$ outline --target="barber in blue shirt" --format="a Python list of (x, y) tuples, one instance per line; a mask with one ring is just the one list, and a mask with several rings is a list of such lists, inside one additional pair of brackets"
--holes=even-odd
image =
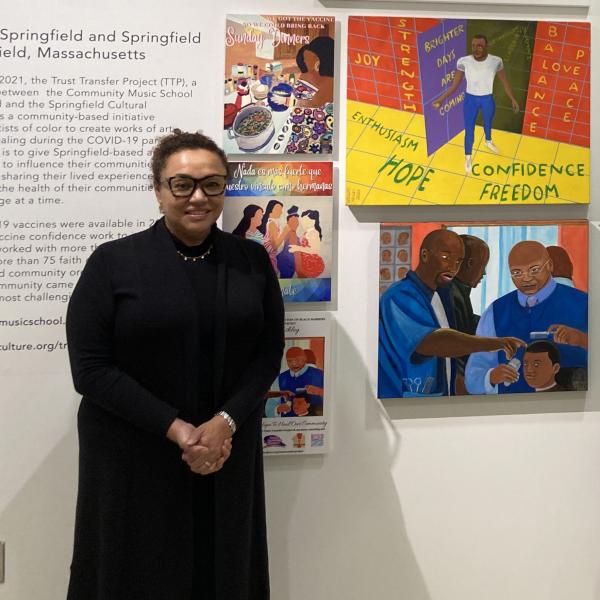
[(452, 303), (447, 289), (458, 271), (464, 257), (464, 244), (460, 236), (446, 228), (431, 231), (424, 239), (419, 252), (419, 263), (414, 271), (409, 271), (404, 279), (393, 284), (381, 297), (379, 320), (379, 359), (378, 398), (415, 397), (453, 395), (456, 372), (456, 358), (478, 351), (490, 352), (501, 351), (510, 359), (524, 342), (512, 337), (478, 337), (455, 330)]

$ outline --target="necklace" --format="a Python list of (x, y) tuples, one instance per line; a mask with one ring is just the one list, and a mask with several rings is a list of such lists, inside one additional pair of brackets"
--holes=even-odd
[(176, 249), (177, 254), (185, 261), (197, 262), (203, 260), (208, 256), (209, 256), (212, 250), (213, 246), (212, 247), (212, 243), (207, 250), (203, 253), (197, 256), (188, 256)]

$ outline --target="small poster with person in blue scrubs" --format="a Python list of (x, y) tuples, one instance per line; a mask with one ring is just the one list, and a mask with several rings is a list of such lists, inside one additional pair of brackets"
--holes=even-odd
[(325, 453), (329, 445), (328, 419), (329, 420), (331, 396), (328, 367), (331, 339), (331, 321), (328, 313), (303, 312), (286, 313), (285, 330), (285, 347), (280, 372), (264, 398), (263, 439), (264, 453), (291, 453), (295, 454), (308, 453)]

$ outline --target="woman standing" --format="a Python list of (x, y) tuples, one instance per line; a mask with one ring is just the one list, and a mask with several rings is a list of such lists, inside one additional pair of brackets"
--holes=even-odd
[(261, 439), (262, 398), (279, 372), (283, 343), (283, 307), (278, 283), (265, 250), (254, 244), (221, 231), (214, 225), (222, 210), (228, 167), (225, 155), (208, 137), (176, 131), (159, 141), (152, 158), (154, 189), (163, 218), (145, 231), (99, 246), (90, 257), (72, 296), (67, 315), (67, 332), (72, 371), (76, 389), (83, 394), (78, 416), (80, 465), (74, 550), (68, 599), (73, 600), (249, 600), (263, 600), (269, 598)]
[(259, 230), (264, 236), (264, 245), (270, 257), (274, 270), (279, 274), (277, 259), (278, 252), (281, 245), (286, 239), (290, 230), (288, 224), (281, 230), (279, 222), (283, 209), (283, 204), (276, 200), (270, 200), (267, 205)]
[(288, 232), (285, 239), (283, 247), (277, 256), (277, 264), (280, 277), (284, 279), (294, 277), (296, 269), (294, 254), (289, 251), (290, 246), (299, 244), (300, 240), (297, 234), (297, 230), (299, 225), (299, 220), (298, 207), (294, 205), (287, 210), (287, 224)]
[(290, 245), (289, 251), (295, 254), (296, 262), (296, 273), (299, 278), (313, 278), (317, 277), (324, 271), (325, 267), (323, 259), (320, 255), (320, 251), (322, 236), (322, 231), (320, 226), (319, 213), (317, 210), (307, 210), (301, 213), (300, 224), (304, 231), (299, 245)]

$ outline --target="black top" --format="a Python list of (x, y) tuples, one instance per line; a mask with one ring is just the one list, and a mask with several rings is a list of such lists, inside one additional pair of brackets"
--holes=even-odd
[[(470, 335), (475, 335), (476, 330), (479, 320), (479, 315), (474, 314), (470, 298), (472, 288), (455, 277), (451, 283), (450, 288), (453, 306), (455, 322), (457, 330)], [(464, 374), (469, 355), (456, 358), (458, 373)]]
[[(214, 236), (212, 232), (200, 245), (190, 246), (185, 244), (175, 236), (169, 232), (197, 300), (198, 310), (197, 335), (198, 339), (198, 356), (199, 360), (197, 365), (198, 387), (198, 413), (201, 421), (208, 420), (214, 413), (213, 407), (214, 345), (216, 311), (215, 307), (217, 284), (217, 253), (214, 247)], [(190, 259), (196, 256), (196, 260)]]
[[(197, 373), (198, 383), (198, 417), (200, 422), (209, 420), (213, 414), (213, 387), (214, 361), (213, 357), (215, 329), (214, 325), (216, 313), (215, 307), (217, 283), (217, 263), (212, 232), (200, 245), (188, 246), (169, 231), (177, 253), (183, 264), (193, 291), (197, 299), (199, 317), (197, 321), (198, 353)], [(214, 519), (214, 475), (193, 477), (193, 557), (193, 572), (191, 600), (202, 599), (215, 600), (214, 541), (215, 532)]]
[[(211, 353), (212, 411), (226, 410), (238, 425), (230, 458), (213, 478), (215, 505), (214, 568), (215, 598), (231, 600), (265, 600), (269, 599), (263, 482), (261, 424), (264, 396), (279, 372), (284, 344), (283, 306), (279, 284), (266, 251), (257, 243), (214, 230), (214, 260), (189, 264), (180, 257), (162, 219), (148, 230), (103, 244), (91, 255), (71, 296), (67, 316), (67, 338), (74, 383), (83, 396), (78, 415), (80, 452), (75, 541), (68, 600), (188, 600), (196, 587), (194, 568), (201, 560), (193, 539), (212, 534), (196, 530), (194, 477), (181, 458), (181, 450), (165, 436), (175, 416), (200, 425), (199, 398), (207, 396), (206, 388), (201, 389), (198, 373)], [(198, 301), (207, 302), (215, 313), (211, 325)], [(199, 339), (208, 330), (212, 341)]]

